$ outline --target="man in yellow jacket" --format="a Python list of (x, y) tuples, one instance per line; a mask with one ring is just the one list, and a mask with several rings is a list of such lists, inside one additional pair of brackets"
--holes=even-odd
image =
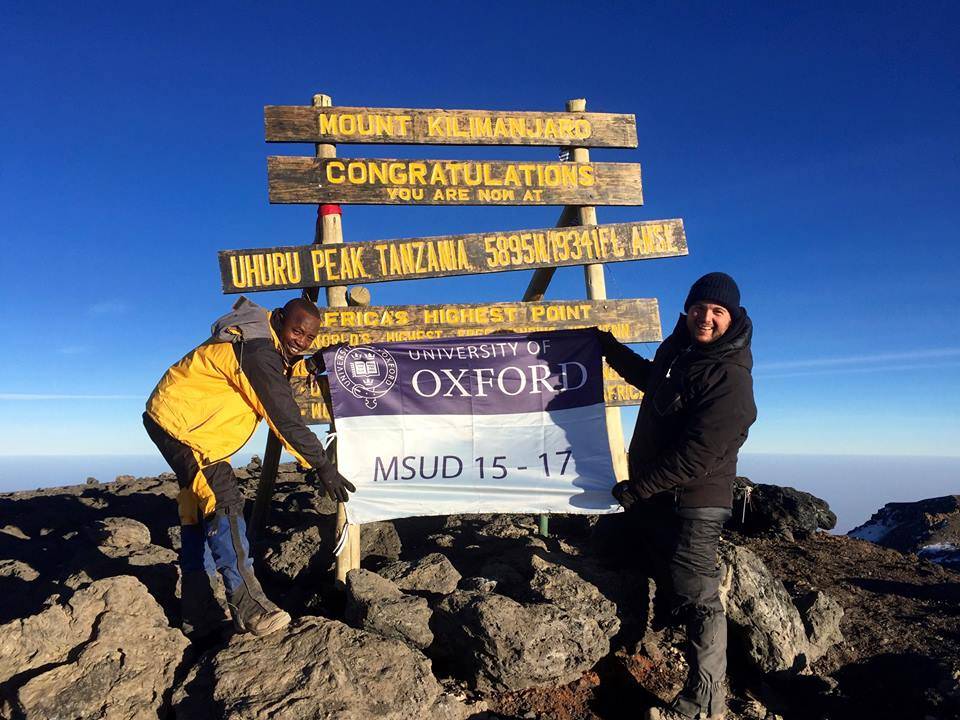
[(316, 435), (303, 422), (288, 381), (294, 365), (308, 351), (320, 330), (320, 314), (315, 305), (299, 298), (270, 313), (242, 296), (228, 313), (213, 323), (211, 337), (167, 370), (149, 398), (143, 418), (146, 430), (176, 475), (181, 489), (178, 498), (181, 531), (180, 563), (182, 575), (181, 593), (184, 622), (200, 635), (205, 629), (194, 624), (208, 612), (213, 599), (209, 573), (212, 564), (222, 576), (235, 628), (262, 636), (289, 624), (290, 616), (267, 599), (253, 572), (243, 515), (243, 501), (229, 458), (247, 443), (262, 418), (266, 419), (271, 429), (313, 480), (321, 482), (332, 499), (344, 502), (355, 488), (330, 464)]

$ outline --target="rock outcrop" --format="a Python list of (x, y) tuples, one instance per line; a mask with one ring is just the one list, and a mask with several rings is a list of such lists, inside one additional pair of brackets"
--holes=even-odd
[(739, 641), (751, 662), (763, 673), (804, 669), (808, 663), (809, 644), (800, 614), (780, 580), (776, 579), (757, 556), (746, 548), (723, 542), (720, 548), (722, 566), (721, 593), (728, 619), (734, 628), (733, 637)]
[(744, 477), (737, 477), (734, 486), (734, 513), (729, 524), (746, 535), (769, 535), (790, 540), (806, 538), (819, 530), (831, 530), (836, 526), (837, 518), (826, 502), (809, 493), (783, 486), (755, 483)]
[(96, 581), (77, 591), (67, 602), (54, 604), (38, 614), (0, 626), (0, 686), (7, 692), (8, 715), (26, 719), (69, 718), (129, 718), (156, 717), (162, 712), (189, 643), (180, 631), (171, 628), (163, 611), (142, 584), (132, 577), (121, 576)]
[(438, 720), (460, 720), (470, 713), (460, 700), (445, 692), (432, 674), (429, 659), (403, 642), (349, 627), (337, 621), (305, 616), (279, 632), (264, 637), (236, 636), (224, 647), (207, 652), (174, 693), (174, 708), (178, 720), (208, 720), (212, 717), (257, 720), (264, 718), (328, 718), (332, 720), (434, 718)]
[(347, 602), (345, 614), (346, 621), (352, 625), (386, 637), (400, 639), (419, 649), (425, 649), (433, 643), (434, 637), (430, 627), (432, 612), (426, 599), (405, 594), (391, 581), (375, 573), (362, 569), (349, 571), (347, 578)]
[[(336, 508), (291, 465), (281, 466), (267, 525), (254, 544), (258, 573), (270, 597), (296, 617), (289, 628), (263, 638), (210, 635), (190, 648), (179, 629), (176, 486), (170, 475), (0, 496), (0, 717), (78, 717), (221, 718), (232, 717), (466, 717), (490, 707), (491, 717), (606, 718), (674, 694), (685, 676), (682, 628), (651, 626), (650, 588), (626, 517), (551, 516), (551, 538), (540, 537), (535, 515), (466, 515), (367, 524), (361, 533), (362, 569), (350, 573), (345, 591), (331, 581)], [(956, 573), (891, 549), (818, 531), (833, 523), (827, 504), (804, 493), (756, 484), (746, 525), (730, 522), (722, 548), (725, 601), (730, 622), (730, 718), (883, 716), (892, 707), (900, 718), (951, 717), (960, 713), (960, 647), (954, 630), (960, 587)], [(926, 554), (929, 546), (950, 544), (956, 498), (927, 501), (908, 532), (899, 513), (886, 539), (914, 538), (900, 547)], [(261, 468), (256, 461), (236, 471), (245, 498), (253, 498)]]
[(865, 523), (850, 531), (847, 536), (868, 541), (903, 552), (915, 553), (924, 558), (960, 570), (960, 495), (950, 495), (913, 502), (888, 503)]
[(453, 592), (456, 588), (461, 576), (447, 557), (440, 553), (431, 553), (414, 562), (399, 561), (385, 565), (377, 571), (380, 575), (394, 582), (401, 590), (443, 595)]
[(574, 680), (608, 653), (610, 648), (609, 636), (595, 619), (578, 614), (572, 614), (551, 603), (520, 603), (503, 595), (471, 591), (458, 591), (447, 597), (438, 605), (435, 615), (435, 634), (444, 639), (439, 650), (442, 658), (452, 666), (457, 674), (481, 691), (517, 690), (548, 683), (564, 683)]

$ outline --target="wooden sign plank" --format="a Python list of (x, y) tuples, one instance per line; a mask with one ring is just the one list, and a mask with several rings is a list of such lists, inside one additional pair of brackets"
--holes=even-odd
[(483, 161), (331, 158), (273, 156), (268, 158), (269, 200), (274, 203), (333, 204), (483, 205), (643, 205), (640, 164), (632, 163)]
[(321, 382), (305, 377), (294, 377), (289, 380), (292, 391), (301, 413), (301, 418), (308, 424), (330, 424), (330, 416), (327, 404), (324, 398), (324, 393), (328, 393), (329, 386), (325, 377), (320, 377)]
[(510, 302), (486, 304), (455, 304), (321, 308), (321, 330), (313, 346), (313, 350), (341, 343), (356, 345), (372, 343), (409, 341), (436, 338), (465, 337), (502, 332), (522, 333), (597, 326), (610, 331), (622, 342), (652, 342), (662, 339), (657, 299), (618, 299), (614, 300), (582, 300), (539, 302)]
[(348, 107), (266, 106), (264, 110), (266, 141), (273, 142), (426, 144), (453, 145), (520, 145), (637, 148), (635, 115), (579, 112), (549, 112)]
[[(290, 383), (302, 417), (307, 424), (329, 424), (330, 420), (328, 407), (323, 394), (329, 390), (325, 377), (320, 377), (319, 382), (311, 380), (304, 376), (291, 378)], [(639, 405), (644, 394), (621, 378), (621, 377), (604, 362), (604, 398), (607, 406), (624, 406)]]
[(627, 382), (604, 361), (603, 365), (604, 387), (604, 397), (606, 405), (610, 407), (639, 405), (643, 397), (643, 392)]
[(291, 246), (257, 249), (219, 251), (219, 259), (223, 292), (232, 293), (314, 287), (490, 273), (536, 268), (625, 261), (686, 255), (688, 251), (682, 219), (670, 219), (629, 223), (484, 233), (350, 243), (334, 246)]

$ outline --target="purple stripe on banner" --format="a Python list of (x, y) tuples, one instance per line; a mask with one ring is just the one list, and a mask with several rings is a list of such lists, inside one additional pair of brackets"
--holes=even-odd
[(593, 331), (580, 329), (523, 334), (498, 334), (488, 336), (327, 348), (324, 352), (336, 417), (380, 415), (476, 415), (548, 411), (593, 405), (603, 402), (602, 365), (598, 341)]

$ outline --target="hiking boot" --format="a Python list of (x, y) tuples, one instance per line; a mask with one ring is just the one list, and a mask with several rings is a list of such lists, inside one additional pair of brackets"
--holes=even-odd
[(268, 600), (257, 587), (258, 592), (250, 593), (245, 586), (243, 586), (231, 595), (228, 603), (237, 633), (249, 632), (257, 636), (263, 636), (288, 626), (291, 621), (291, 616)]
[(720, 713), (708, 716), (701, 713), (695, 717), (689, 716), (675, 709), (667, 707), (654, 707), (647, 710), (646, 720), (725, 720), (725, 713)]
[(181, 627), (185, 635), (194, 643), (200, 643), (223, 636), (225, 627), (229, 621), (226, 610), (220, 599), (224, 596), (221, 589), (219, 598), (216, 591), (220, 584), (217, 578), (202, 570), (183, 573), (181, 580), (181, 612), (182, 622)]

